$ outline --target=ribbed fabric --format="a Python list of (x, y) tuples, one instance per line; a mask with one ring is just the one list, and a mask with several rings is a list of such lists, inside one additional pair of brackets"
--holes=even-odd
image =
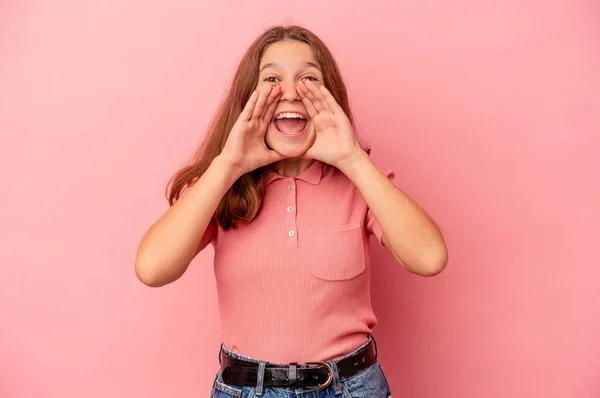
[[(374, 234), (381, 243), (381, 229), (355, 185), (340, 170), (315, 160), (303, 173), (292, 179), (270, 172), (267, 190), (259, 215), (249, 224), (237, 229), (224, 230), (215, 224), (210, 225), (204, 236), (204, 244), (212, 243), (215, 251), (214, 265), (221, 322), (222, 342), (227, 348), (244, 355), (274, 363), (304, 362), (331, 359), (347, 354), (366, 341), (377, 321), (371, 306), (369, 236)], [(386, 175), (393, 179), (394, 174), (389, 170)]]

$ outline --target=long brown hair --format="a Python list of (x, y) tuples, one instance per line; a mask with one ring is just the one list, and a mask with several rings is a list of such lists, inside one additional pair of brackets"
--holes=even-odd
[[(245, 105), (258, 83), (260, 60), (265, 50), (269, 45), (282, 40), (294, 40), (306, 43), (310, 46), (322, 71), (325, 85), (342, 108), (354, 127), (354, 122), (348, 100), (347, 91), (338, 67), (329, 49), (315, 34), (299, 26), (278, 26), (268, 29), (252, 43), (241, 60), (228, 91), (209, 126), (204, 140), (186, 166), (179, 170), (170, 180), (166, 188), (168, 203), (172, 206), (186, 188), (201, 176), (209, 167), (213, 159), (219, 155), (224, 147), (230, 132)], [(265, 183), (268, 167), (261, 167), (240, 177), (226, 193), (217, 207), (214, 217), (224, 229), (251, 222), (259, 212), (266, 188)]]

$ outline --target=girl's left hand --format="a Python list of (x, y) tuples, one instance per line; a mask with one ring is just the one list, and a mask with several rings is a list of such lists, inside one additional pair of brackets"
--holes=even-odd
[(314, 143), (302, 157), (322, 161), (338, 168), (344, 162), (365, 153), (357, 139), (349, 119), (331, 94), (324, 85), (318, 87), (310, 81), (303, 79), (298, 86), (298, 91), (310, 117), (316, 133), (316, 139)]

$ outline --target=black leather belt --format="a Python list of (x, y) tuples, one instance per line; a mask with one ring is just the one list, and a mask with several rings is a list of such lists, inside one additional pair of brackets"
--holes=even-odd
[[(303, 364), (294, 363), (284, 364), (275, 364), (267, 363), (265, 368), (263, 382), (264, 387), (310, 388), (319, 389), (326, 388), (332, 383), (333, 373), (330, 364), (324, 361), (316, 361)], [(221, 349), (220, 356), (223, 383), (236, 386), (257, 386), (259, 364), (230, 356)], [(341, 380), (348, 379), (371, 365), (377, 361), (377, 349), (371, 338), (368, 344), (357, 352), (343, 359), (335, 360)]]

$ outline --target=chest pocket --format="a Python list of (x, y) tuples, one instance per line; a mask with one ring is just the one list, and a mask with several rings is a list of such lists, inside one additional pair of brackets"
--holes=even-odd
[(312, 275), (319, 279), (331, 281), (341, 281), (353, 279), (364, 273), (366, 267), (363, 238), (363, 229), (361, 223), (351, 223), (344, 226), (309, 229), (305, 232), (302, 246), (310, 253), (307, 267)]

